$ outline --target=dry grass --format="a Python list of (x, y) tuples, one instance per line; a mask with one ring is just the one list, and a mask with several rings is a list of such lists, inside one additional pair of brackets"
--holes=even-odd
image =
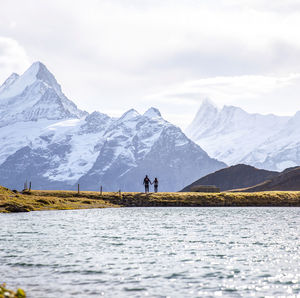
[(101, 208), (114, 207), (120, 207), (117, 205), (113, 204), (98, 197), (88, 198), (84, 195), (77, 195), (77, 193), (71, 192), (44, 192), (34, 191), (22, 193), (15, 193), (2, 187), (0, 189), (0, 212), (25, 212), (30, 211), (53, 210), (81, 209)]
[(300, 206), (300, 192), (285, 192), (276, 191), (272, 192), (243, 193), (231, 193), (227, 192), (219, 193), (194, 193), (190, 192), (186, 193), (165, 193), (149, 194), (148, 196), (142, 195), (141, 197), (142, 201), (146, 200), (145, 204), (157, 206)]
[(147, 194), (135, 192), (125, 192), (120, 194), (117, 192), (105, 192), (101, 195), (97, 192), (91, 192), (87, 191), (78, 193), (73, 191), (57, 191), (35, 190), (26, 193), (15, 193), (7, 189), (0, 188), (0, 212), (18, 212), (36, 210), (78, 209), (104, 208), (107, 207), (134, 207), (141, 206), (145, 207), (160, 206), (232, 206), (300, 206), (300, 192), (283, 192), (279, 191), (250, 193), (232, 193), (228, 192), (218, 193), (194, 193), (190, 192), (186, 193), (153, 193)]
[(193, 192), (181, 193), (171, 193), (169, 192), (153, 193), (146, 194), (138, 192), (122, 192), (121, 195), (117, 192), (105, 192), (100, 196), (99, 192), (81, 192), (80, 195), (72, 191), (32, 191), (32, 195), (48, 197), (75, 198), (78, 196), (91, 200), (97, 200), (101, 199), (107, 202), (121, 206), (300, 206), (300, 192), (283, 192), (279, 191), (269, 192), (245, 193), (232, 193), (228, 192), (218, 193), (197, 193)]

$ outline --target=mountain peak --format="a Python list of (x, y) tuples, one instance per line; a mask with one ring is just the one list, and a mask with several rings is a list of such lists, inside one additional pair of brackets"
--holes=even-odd
[(131, 109), (129, 110), (122, 115), (119, 119), (121, 121), (127, 121), (138, 116), (140, 116), (140, 115), (135, 109)]
[(218, 113), (219, 111), (219, 109), (214, 102), (207, 98), (205, 98), (202, 102), (202, 103), (195, 117), (195, 119), (202, 119), (207, 117), (209, 113), (214, 115)]
[(206, 98), (202, 100), (202, 105), (201, 103), (200, 109), (204, 107), (210, 107), (217, 108), (217, 106), (211, 99), (207, 98)]
[(43, 63), (36, 61), (20, 76), (15, 74), (10, 77), (8, 82), (6, 81), (5, 87), (0, 87), (0, 118), (2, 123), (1, 126), (20, 121), (29, 121), (41, 119), (60, 119), (79, 118), (85, 116), (86, 113), (78, 109), (76, 105), (65, 96), (62, 91), (60, 86), (51, 72), (46, 67)]
[(199, 135), (203, 133), (212, 127), (213, 124), (219, 113), (219, 109), (218, 108), (210, 99), (207, 98), (202, 101), (202, 103), (193, 120), (186, 130), (186, 134), (191, 138), (193, 139), (197, 139)]
[(36, 61), (26, 70), (22, 76), (37, 78), (39, 74), (39, 73), (44, 72), (44, 73), (46, 72), (50, 73), (49, 72), (45, 65), (39, 61)]
[(6, 88), (2, 90), (0, 88), (0, 98), (10, 98), (21, 94), (27, 87), (31, 85), (37, 81), (42, 81), (48, 85), (52, 87), (57, 91), (61, 91), (59, 86), (56, 80), (43, 63), (37, 61), (32, 64), (21, 76), (17, 75), (18, 74), (13, 75), (13, 80)]
[(152, 107), (150, 108), (142, 115), (145, 116), (149, 118), (156, 118), (161, 117), (161, 113), (160, 112), (157, 108)]
[(39, 69), (43, 67), (46, 68), (46, 67), (43, 63), (39, 61), (36, 61), (32, 63), (32, 65), (26, 70), (29, 71), (35, 72), (37, 73)]
[(34, 62), (31, 66), (24, 74), (25, 75), (26, 74), (30, 76), (33, 76), (36, 80), (40, 80), (46, 83), (52, 87), (57, 88), (58, 86), (58, 84), (54, 76), (53, 75), (42, 62), (38, 61), (36, 62)]

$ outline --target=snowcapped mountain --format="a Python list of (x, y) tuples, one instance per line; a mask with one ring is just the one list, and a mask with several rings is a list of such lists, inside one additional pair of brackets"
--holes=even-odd
[(300, 115), (299, 111), (294, 117), (285, 117), (270, 115), (250, 114), (237, 107), (231, 106), (225, 106), (221, 109), (217, 108), (211, 100), (205, 100), (202, 104), (196, 116), (185, 132), (193, 140), (198, 144), (211, 156), (225, 162), (230, 165), (241, 163), (249, 164), (261, 168), (280, 171), (288, 167), (300, 165)]
[(186, 137), (179, 128), (169, 123), (163, 119), (157, 109), (151, 108), (142, 115), (133, 110), (128, 111), (119, 119), (111, 123), (104, 135), (105, 141), (97, 158), (91, 169), (83, 176), (79, 180), (80, 184), (89, 189), (100, 183), (104, 185), (111, 185), (112, 189), (122, 189), (133, 191), (142, 188), (142, 179), (146, 173), (153, 179), (155, 176), (159, 179), (162, 191), (173, 191), (177, 190), (189, 180), (193, 177), (203, 176), (206, 171), (210, 172), (217, 168), (224, 167), (225, 165), (208, 157), (208, 155), (198, 146)]
[(35, 121), (39, 119), (43, 119), (56, 120), (70, 118), (78, 118), (83, 117), (86, 113), (77, 109), (76, 105), (71, 101), (62, 93), (61, 88), (54, 77), (43, 64), (39, 62), (35, 62), (23, 75), (12, 74), (4, 83), (0, 88), (0, 126), (6, 125), (21, 121)]
[(179, 128), (164, 120), (157, 109), (151, 108), (142, 115), (134, 110), (129, 110), (117, 119), (112, 118), (107, 115), (97, 112), (89, 114), (78, 109), (75, 104), (65, 97), (54, 77), (41, 62), (36, 62), (22, 76), (12, 75), (0, 88), (0, 140), (2, 145), (0, 149), (0, 184), (12, 188), (20, 188), (26, 179), (32, 181), (34, 188), (45, 189), (74, 189), (76, 184), (80, 183), (82, 190), (98, 190), (101, 184), (105, 190), (142, 191), (142, 180), (145, 174), (158, 177), (161, 191), (176, 191), (202, 176), (226, 166), (225, 164), (209, 157), (201, 148), (185, 136)]
[(292, 117), (290, 117), (288, 121), (279, 130), (274, 130), (272, 136), (269, 138), (244, 158), (245, 162), (254, 164), (258, 167), (269, 169), (274, 169), (281, 170), (292, 167), (298, 166), (300, 163), (300, 112), (298, 112)]

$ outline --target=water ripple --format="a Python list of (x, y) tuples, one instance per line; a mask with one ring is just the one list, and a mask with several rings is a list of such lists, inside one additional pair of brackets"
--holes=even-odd
[(143, 296), (158, 297), (208, 297), (225, 296), (229, 297), (256, 296), (292, 296), (300, 295), (300, 208), (122, 208), (40, 212), (32, 212), (28, 214), (18, 214), (0, 215), (0, 264), (1, 280), (13, 288), (20, 287), (26, 289), (30, 297), (97, 297), (101, 296), (116, 297), (139, 297)]

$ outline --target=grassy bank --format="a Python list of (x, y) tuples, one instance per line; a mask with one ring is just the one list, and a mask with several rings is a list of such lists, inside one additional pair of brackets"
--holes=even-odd
[(6, 212), (4, 213), (15, 212), (26, 212), (30, 211), (53, 210), (83, 209), (99, 208), (116, 207), (120, 206), (111, 203), (100, 198), (87, 198), (86, 196), (72, 192), (57, 192), (49, 191), (45, 192), (35, 191), (21, 193), (12, 191), (6, 188), (0, 187), (0, 212)]
[(18, 212), (38, 210), (77, 209), (103, 208), (110, 207), (143, 207), (166, 206), (202, 206), (210, 207), (233, 206), (300, 206), (300, 192), (268, 192), (246, 193), (232, 193), (228, 192), (220, 193), (154, 193), (146, 194), (129, 192), (131, 193), (105, 192), (101, 195), (96, 192), (82, 192), (78, 193), (73, 191), (44, 191), (34, 190), (30, 192), (20, 193), (16, 193), (4, 188), (0, 188), (0, 212)]
[(18, 289), (16, 292), (9, 289), (8, 290), (5, 284), (0, 284), (0, 298), (26, 298), (26, 294), (25, 293), (22, 289)]

